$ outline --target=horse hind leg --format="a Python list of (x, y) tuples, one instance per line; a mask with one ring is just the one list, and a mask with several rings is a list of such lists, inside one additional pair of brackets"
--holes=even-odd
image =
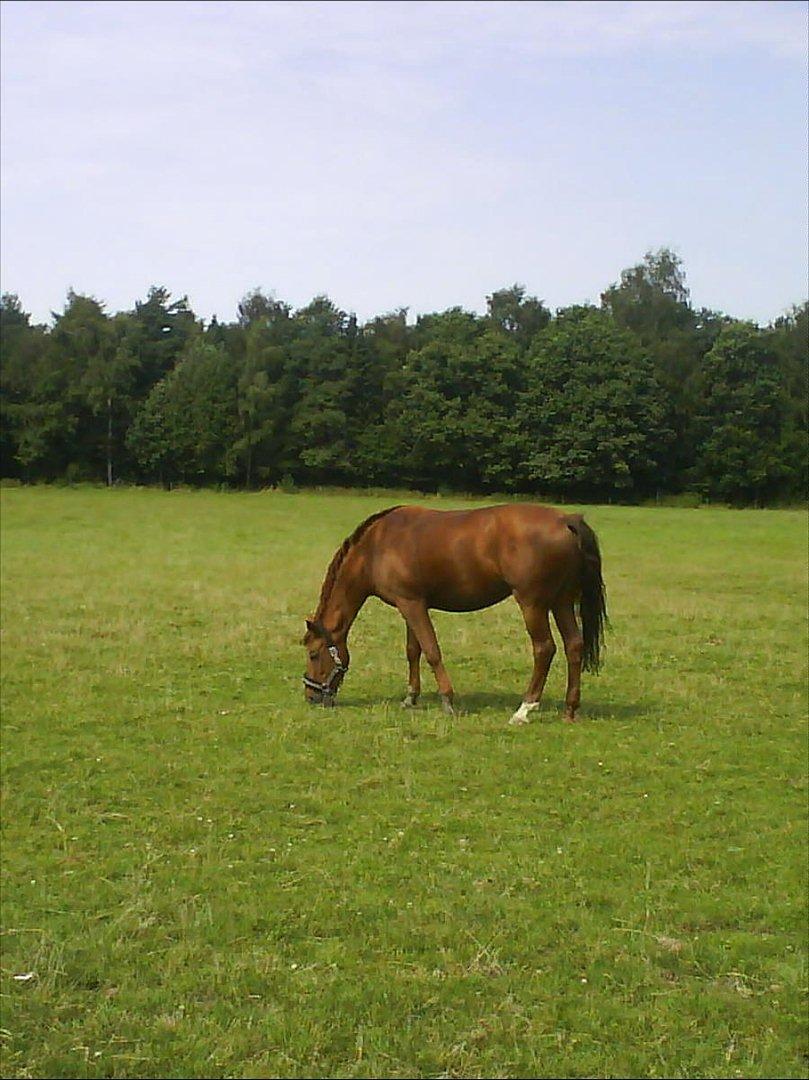
[(417, 637), (408, 623), (407, 630), (406, 653), (409, 667), (408, 690), (402, 703), (402, 707), (412, 707), (416, 705), (419, 697), (421, 688), (420, 681), (420, 662), (422, 650)]
[(583, 645), (583, 640), (575, 614), (573, 603), (569, 601), (554, 607), (553, 612), (555, 621), (563, 639), (567, 662), (568, 673), (564, 721), (573, 722), (580, 703), (580, 691)]
[(530, 722), (529, 713), (539, 706), (550, 666), (556, 651), (556, 646), (551, 632), (547, 607), (535, 601), (532, 601), (515, 594), (516, 599), (522, 611), (526, 627), (532, 642), (534, 665), (532, 675), (522, 703), (509, 721), (511, 725), (520, 725)]

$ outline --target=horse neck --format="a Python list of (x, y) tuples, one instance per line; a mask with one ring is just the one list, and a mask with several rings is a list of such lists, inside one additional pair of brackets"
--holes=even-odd
[(365, 560), (360, 544), (347, 552), (325, 605), (320, 620), (335, 638), (345, 638), (359, 611), (370, 594), (365, 565)]

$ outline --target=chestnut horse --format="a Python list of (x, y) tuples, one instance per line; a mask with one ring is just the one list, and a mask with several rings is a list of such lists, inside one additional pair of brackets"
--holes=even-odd
[[(307, 673), (304, 677), (306, 699), (313, 704), (332, 705), (349, 664), (347, 635), (361, 607), (371, 595), (398, 609), (407, 626), (406, 653), (409, 665), (409, 686), (403, 705), (414, 706), (420, 694), (420, 658), (423, 652), (434, 673), (445, 711), (453, 713), (453, 691), (429, 613), (430, 609), (458, 612), (484, 609), (513, 594), (521, 609), (533, 648), (534, 668), (525, 696), (510, 723), (527, 723), (530, 711), (537, 709), (556, 648), (548, 619), (551, 611), (564, 643), (568, 669), (564, 719), (573, 722), (580, 700), (580, 670), (598, 670), (606, 615), (605, 595), (597, 537), (581, 516), (538, 505), (511, 504), (464, 511), (439, 511), (413, 506), (395, 506), (370, 516), (343, 542), (328, 567), (315, 616), (306, 622)], [(582, 629), (578, 627), (575, 605), (579, 607)]]

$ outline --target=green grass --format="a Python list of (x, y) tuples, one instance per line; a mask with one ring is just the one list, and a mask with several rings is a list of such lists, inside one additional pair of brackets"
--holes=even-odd
[(580, 723), (563, 725), (564, 662), (557, 654), (539, 721), (515, 730), (506, 723), (529, 678), (529, 644), (514, 603), (467, 615), (437, 615), (436, 625), (461, 708), (458, 718), (443, 716), (425, 665), (422, 707), (407, 713), (398, 703), (405, 685), (404, 628), (396, 613), (371, 600), (352, 633), (352, 666), (336, 710), (313, 710), (303, 703), (301, 634), (334, 548), (363, 517), (399, 498), (345, 494), (235, 494), (35, 488), (3, 490), (3, 768), (2, 1075), (24, 1077), (797, 1077), (806, 1075), (806, 520), (800, 512), (593, 507), (587, 513), (601, 540), (613, 627), (601, 677), (585, 677)]

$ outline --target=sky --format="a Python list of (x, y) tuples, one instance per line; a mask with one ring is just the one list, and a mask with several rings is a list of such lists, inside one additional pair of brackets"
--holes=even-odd
[(131, 309), (154, 283), (187, 295), (197, 315), (231, 320), (240, 297), (257, 286), (298, 308), (321, 292), (362, 320), (406, 306), (412, 316), (457, 305), (482, 312), (489, 293), (517, 281), (552, 307), (592, 301), (648, 250), (671, 246), (683, 260), (694, 305), (765, 323), (807, 297), (807, 5), (802, 2), (468, 2), (103, 2), (6, 0), (2, 5), (2, 199), (0, 203), (0, 282), (40, 322), (63, 308), (68, 288), (96, 296), (111, 311)]

